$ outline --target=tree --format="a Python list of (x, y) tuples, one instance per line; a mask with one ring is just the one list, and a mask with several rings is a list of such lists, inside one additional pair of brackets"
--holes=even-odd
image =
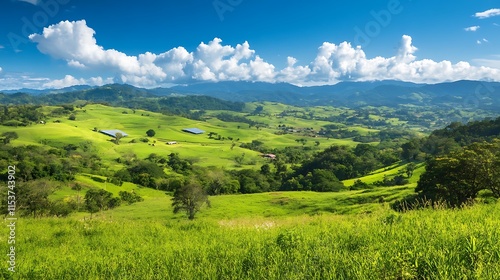
[(49, 199), (49, 195), (53, 193), (58, 186), (59, 185), (55, 182), (44, 179), (39, 180), (35, 180), (16, 185), (16, 208), (20, 210), (23, 215), (31, 215), (31, 214), (35, 217), (40, 216), (50, 209), (51, 203)]
[(401, 147), (403, 151), (401, 157), (405, 160), (411, 161), (416, 159), (420, 151), (420, 144), (418, 139), (413, 139), (408, 142), (403, 144)]
[(120, 191), (119, 194), (121, 200), (127, 202), (128, 204), (132, 204), (136, 202), (140, 202), (144, 199), (133, 191), (131, 192), (124, 191)]
[(68, 119), (73, 121), (77, 119), (76, 118), (75, 114), (71, 114)]
[(407, 164), (405, 168), (405, 172), (407, 176), (407, 178), (411, 178), (415, 169), (416, 169), (416, 167), (415, 163), (411, 162), (412, 163)]
[(207, 195), (204, 191), (200, 183), (196, 179), (191, 179), (185, 184), (179, 188), (174, 191), (174, 195), (172, 199), (173, 212), (177, 213), (180, 211), (186, 212), (188, 219), (192, 220), (195, 218), (195, 214), (200, 211), (201, 207), (205, 204), (210, 208), (210, 203)]
[(475, 198), (480, 190), (490, 189), (493, 193), (500, 188), (500, 183), (498, 179), (500, 176), (500, 145), (498, 142), (493, 144), (487, 143), (475, 143), (459, 151), (453, 152), (449, 155), (428, 160), (425, 173), (421, 177), (415, 190), (425, 197), (434, 201), (441, 200), (445, 200), (451, 207), (459, 206), (464, 203)]
[(150, 137), (151, 137), (155, 136), (156, 132), (152, 129), (149, 129), (146, 133), (147, 136)]
[(101, 211), (113, 208), (119, 205), (120, 198), (113, 198), (113, 194), (105, 190), (101, 189), (97, 190), (95, 189), (91, 189), (86, 192), (85, 198), (85, 203), (86, 209), (92, 214)]
[(18, 134), (15, 132), (5, 132), (1, 135), (3, 138), (3, 143), (5, 144), (9, 144), (11, 140), (16, 139), (18, 138)]
[(122, 133), (119, 133), (119, 132), (115, 134), (115, 138), (114, 143), (118, 145), (119, 145), (119, 142), (122, 137), (123, 137)]
[(262, 165), (260, 170), (263, 175), (267, 176), (271, 174), (271, 170), (270, 165), (266, 163), (267, 164)]

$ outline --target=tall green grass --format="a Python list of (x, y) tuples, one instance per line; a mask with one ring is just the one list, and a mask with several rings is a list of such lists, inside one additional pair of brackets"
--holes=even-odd
[[(373, 279), (500, 279), (500, 208), (498, 204), (476, 206), (459, 210), (423, 210), (400, 214), (387, 210), (370, 214), (338, 216), (334, 215), (304, 216), (273, 218), (258, 217), (228, 220), (198, 219), (194, 221), (155, 219), (135, 221), (124, 218), (114, 218), (106, 214), (92, 220), (72, 218), (19, 219), (17, 230), (17, 265), (14, 278), (19, 279)], [(2, 251), (7, 252), (6, 229), (0, 237)], [(6, 270), (6, 262), (2, 262), (3, 275), (10, 275)]]

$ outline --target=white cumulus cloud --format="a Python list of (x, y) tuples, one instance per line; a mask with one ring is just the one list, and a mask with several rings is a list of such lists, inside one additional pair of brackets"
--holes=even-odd
[(499, 16), (500, 14), (500, 9), (496, 8), (494, 9), (490, 9), (483, 12), (476, 12), (474, 16), (480, 19), (483, 19), (495, 16)]
[(104, 79), (101, 77), (93, 77), (88, 79), (84, 79), (82, 78), (78, 79), (74, 77), (71, 75), (67, 75), (62, 79), (55, 79), (48, 82), (43, 83), (42, 88), (53, 88), (57, 89), (62, 88), (69, 87), (77, 85), (82, 85), (103, 86), (101, 85), (113, 83), (113, 79), (112, 78), (108, 78)]
[(474, 32), (476, 31), (481, 27), (479, 26), (471, 26), (463, 29), (466, 31)]
[[(54, 58), (65, 60), (69, 66), (87, 71), (106, 69), (113, 73), (115, 80), (139, 86), (150, 87), (160, 86), (164, 84), (182, 84), (197, 81), (249, 81), (286, 82), (299, 85), (333, 84), (342, 81), (366, 81), (392, 79), (405, 81), (431, 83), (468, 79), (500, 80), (500, 71), (494, 68), (473, 66), (466, 62), (453, 63), (445, 60), (438, 62), (427, 59), (418, 60), (416, 54), (418, 50), (413, 44), (411, 36), (402, 35), (399, 50), (391, 57), (378, 56), (370, 58), (360, 46), (353, 46), (348, 42), (336, 43), (324, 42), (318, 49), (315, 59), (309, 63), (299, 63), (295, 57), (287, 57), (287, 66), (280, 70), (257, 54), (246, 41), (235, 46), (224, 45), (221, 39), (215, 38), (207, 43), (201, 42), (195, 50), (189, 51), (181, 46), (171, 49), (159, 54), (148, 52), (134, 56), (112, 49), (105, 49), (96, 42), (94, 30), (88, 26), (84, 20), (78, 21), (63, 21), (45, 28), (42, 33), (30, 35), (30, 39), (37, 44), (39, 51)], [(51, 81), (43, 86), (65, 86), (80, 83), (101, 84), (111, 79), (79, 79), (67, 75), (64, 79)], [(488, 40), (478, 40), (478, 44)]]
[(57, 80), (53, 80), (44, 84), (43, 87), (46, 88), (61, 88), (68, 87), (76, 85), (82, 85), (87, 83), (84, 79), (77, 79), (74, 77), (70, 75), (66, 75), (63, 79)]

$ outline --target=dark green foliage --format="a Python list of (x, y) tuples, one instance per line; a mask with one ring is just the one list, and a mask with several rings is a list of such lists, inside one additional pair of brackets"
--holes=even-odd
[(275, 181), (271, 177), (267, 177), (260, 172), (255, 170), (249, 169), (245, 169), (237, 171), (230, 171), (234, 178), (238, 180), (240, 186), (239, 193), (254, 193), (271, 191), (276, 190), (278, 186)]
[(455, 142), (462, 146), (470, 144), (474, 142), (483, 141), (489, 141), (500, 136), (500, 117), (494, 120), (486, 119), (486, 120), (470, 122), (466, 124), (462, 124), (457, 122), (452, 123), (443, 129), (438, 130), (434, 131), (431, 135), (439, 138), (446, 138), (451, 139)]
[(428, 160), (427, 163), (426, 172), (421, 176), (416, 189), (422, 195), (432, 200), (445, 200), (450, 206), (458, 206), (471, 200), (475, 199), (479, 191), (488, 189), (499, 196), (500, 183), (499, 179), (500, 175), (500, 142), (492, 143), (476, 143), (466, 147), (462, 150), (450, 153), (449, 155)]
[(207, 194), (212, 195), (228, 194), (237, 193), (239, 190), (239, 182), (231, 177), (231, 175), (223, 170), (219, 169), (211, 168), (213, 169), (206, 169), (198, 170), (199, 174), (197, 174), (197, 177), (200, 178), (205, 190), (206, 190)]
[(173, 212), (177, 213), (180, 211), (186, 212), (187, 216), (191, 220), (195, 218), (195, 214), (200, 211), (201, 207), (205, 204), (210, 205), (208, 198), (200, 182), (194, 179), (190, 179), (186, 184), (175, 190), (172, 200)]
[(0, 138), (3, 142), (3, 144), (9, 144), (11, 140), (16, 139), (18, 138), (18, 134), (15, 132), (5, 132), (1, 134), (1, 138)]
[(416, 160), (418, 155), (419, 155), (421, 146), (421, 142), (417, 139), (413, 139), (408, 142), (403, 144), (401, 147), (403, 151), (402, 150), (402, 155), (401, 155), (403, 159), (409, 161)]
[(152, 129), (148, 129), (150, 130), (146, 131), (146, 135), (149, 137), (151, 137), (155, 136), (156, 132)]
[(265, 126), (264, 124), (253, 121), (245, 117), (228, 113), (220, 113), (216, 115), (215, 116), (215, 117), (222, 121), (227, 122), (232, 122), (245, 123), (250, 125), (251, 126), (257, 126), (257, 125), (261, 126)]
[(170, 168), (176, 172), (181, 173), (185, 173), (191, 170), (191, 165), (189, 161), (180, 158), (178, 154), (176, 153), (171, 153), (168, 157), (168, 163), (167, 163)]
[(102, 189), (91, 189), (86, 192), (85, 197), (85, 206), (88, 212), (93, 213), (114, 208), (120, 205), (120, 198), (114, 198), (112, 193)]
[(131, 166), (124, 170), (118, 171), (113, 177), (117, 182), (130, 181), (137, 184), (147, 187), (153, 188), (157, 188), (157, 180), (165, 177), (165, 173), (164, 173), (162, 168), (155, 163), (148, 161), (141, 160), (136, 162)]
[(8, 214), (7, 197), (7, 191), (10, 190), (15, 193), (16, 213), (22, 216), (42, 217), (45, 216), (58, 216), (62, 217), (68, 215), (76, 209), (76, 205), (73, 203), (69, 203), (61, 201), (51, 201), (48, 197), (61, 187), (60, 183), (58, 182), (46, 179), (38, 179), (25, 182), (18, 181), (13, 190), (9, 189), (5, 186), (1, 187), (1, 191), (6, 195), (1, 200), (1, 204), (2, 214), (6, 215)]
[(306, 191), (329, 192), (337, 192), (345, 189), (344, 185), (331, 171), (322, 169), (314, 169), (313, 171), (305, 175), (306, 176), (301, 175), (295, 176), (290, 178), (283, 183), (280, 190), (287, 191)]
[(129, 204), (134, 204), (132, 203), (140, 202), (144, 200), (141, 196), (134, 192), (120, 191), (119, 194), (121, 200), (126, 202)]
[(239, 146), (243, 148), (244, 148), (261, 152), (265, 152), (266, 148), (262, 145), (264, 145), (264, 142), (257, 140), (252, 140), (252, 142), (250, 143), (243, 143)]
[(119, 145), (120, 141), (123, 137), (122, 133), (119, 133), (119, 132), (115, 134), (115, 137), (113, 141), (115, 144)]
[(363, 174), (355, 169), (355, 164), (361, 159), (355, 155), (349, 147), (345, 146), (332, 146), (317, 154), (311, 159), (304, 162), (300, 168), (296, 170), (296, 175), (300, 174), (304, 176), (316, 169), (323, 169), (332, 171), (338, 179), (343, 180), (356, 177)]
[(90, 170), (100, 167), (100, 159), (91, 153), (78, 150), (72, 151), (72, 155), (79, 155), (74, 157), (62, 158), (67, 155), (67, 151), (60, 149), (53, 149), (47, 150), (46, 148), (38, 146), (26, 146), (12, 147), (9, 145), (0, 146), (0, 168), (6, 168), (7, 163), (17, 166), (17, 177), (25, 181), (43, 178), (50, 178), (59, 181), (69, 181), (74, 179), (74, 175), (81, 170)]
[(350, 188), (350, 190), (356, 190), (369, 189), (373, 187), (370, 185), (358, 179), (354, 183)]
[(15, 106), (0, 106), (0, 124), (8, 126), (27, 126), (32, 124), (37, 123), (45, 119), (45, 115), (37, 110), (42, 106), (26, 105), (19, 105)]
[(310, 190), (320, 192), (337, 192), (345, 189), (343, 183), (339, 181), (339, 179), (335, 176), (333, 172), (327, 170), (321, 169), (315, 169), (312, 173), (304, 177), (305, 183), (302, 185), (311, 185)]

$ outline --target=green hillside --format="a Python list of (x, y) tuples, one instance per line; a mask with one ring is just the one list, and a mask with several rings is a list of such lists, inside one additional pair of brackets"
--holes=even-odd
[[(267, 120), (269, 127), (249, 128), (248, 124), (221, 121), (215, 118), (210, 118), (205, 121), (198, 121), (176, 116), (171, 116), (140, 110), (110, 107), (97, 104), (85, 106), (81, 109), (75, 109), (76, 120), (72, 121), (62, 117), (56, 117), (45, 120), (45, 124), (38, 124), (30, 126), (16, 128), (0, 126), (0, 132), (15, 131), (20, 137), (12, 143), (16, 145), (41, 144), (58, 147), (90, 141), (101, 157), (109, 162), (126, 153), (134, 153), (140, 158), (144, 158), (153, 152), (164, 157), (173, 152), (178, 153), (182, 157), (195, 159), (197, 164), (204, 166), (234, 167), (234, 157), (245, 153), (247, 161), (243, 166), (259, 165), (265, 162), (257, 152), (240, 148), (239, 144), (256, 140), (264, 142), (267, 147), (276, 148), (294, 146), (303, 146), (294, 140), (305, 137), (299, 134), (276, 135), (277, 127), (282, 122), (298, 127), (308, 127), (312, 126), (318, 128), (327, 122), (310, 122), (297, 118), (289, 118), (282, 120), (275, 118), (256, 117), (257, 121)], [(119, 145), (112, 143), (110, 137), (94, 131), (94, 128), (100, 129), (120, 129), (129, 135), (122, 139)], [(356, 143), (348, 139), (311, 139), (306, 145), (313, 147), (316, 141), (320, 142), (319, 148), (334, 144), (356, 145)], [(195, 135), (181, 131), (181, 129), (195, 127), (207, 132), (202, 135)], [(223, 140), (208, 139), (207, 133), (214, 132), (226, 138), (231, 137), (233, 141), (227, 139)], [(151, 138), (147, 144), (140, 141), (145, 138), (147, 129), (153, 129), (157, 134)], [(165, 145), (170, 141), (176, 141), (178, 145)], [(42, 108), (46, 111), (54, 107)], [(137, 143), (129, 143), (135, 139)], [(57, 119), (61, 123), (54, 123)], [(236, 144), (232, 149), (232, 142)]]

